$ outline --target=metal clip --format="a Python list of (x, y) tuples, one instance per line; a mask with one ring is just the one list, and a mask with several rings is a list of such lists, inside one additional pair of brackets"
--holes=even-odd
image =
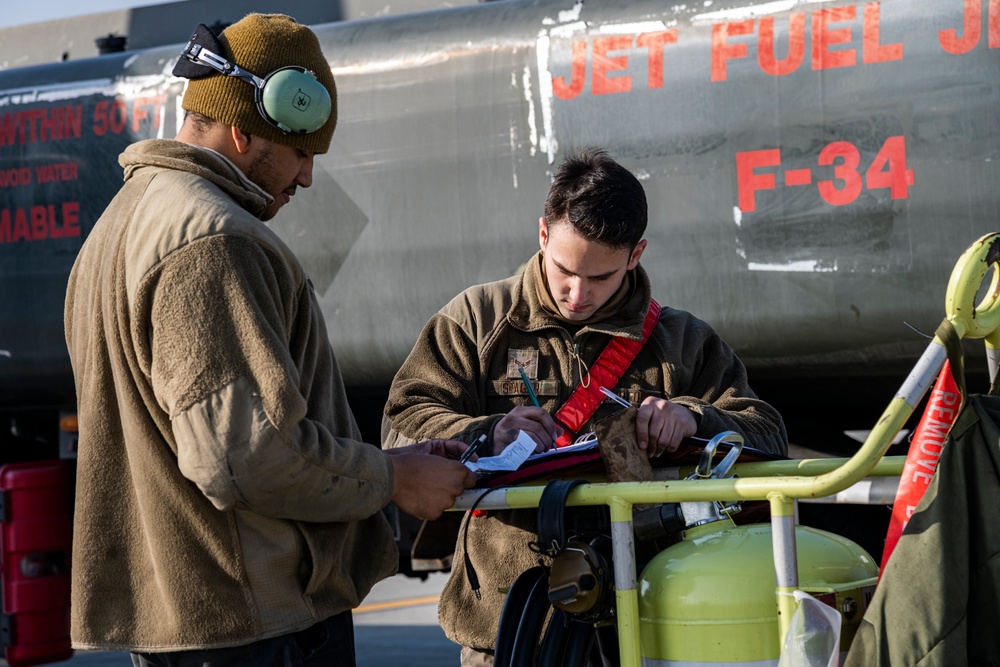
[[(690, 478), (713, 479), (720, 479), (726, 477), (729, 471), (741, 453), (744, 443), (744, 437), (733, 431), (723, 431), (708, 441), (695, 471)], [(720, 463), (713, 468), (712, 465), (717, 447), (722, 443), (733, 445)]]

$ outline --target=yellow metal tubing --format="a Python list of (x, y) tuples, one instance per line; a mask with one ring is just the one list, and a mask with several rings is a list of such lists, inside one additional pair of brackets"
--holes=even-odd
[[(828, 472), (841, 466), (849, 460), (848, 458), (820, 458), (816, 459), (805, 459), (757, 462), (738, 463), (733, 466), (732, 472), (739, 477), (751, 477), (805, 475), (816, 475)], [(901, 474), (906, 460), (906, 456), (884, 456), (869, 473), (869, 476), (885, 477), (892, 476), (897, 476)]]
[[(856, 454), (836, 468), (815, 476), (797, 475), (775, 478), (705, 479), (679, 481), (581, 485), (570, 493), (568, 504), (606, 504), (613, 495), (634, 504), (691, 501), (737, 500), (764, 500), (771, 491), (792, 498), (812, 498), (833, 495), (859, 481), (873, 470), (913, 411), (922, 396), (907, 396), (892, 400)], [(951, 275), (946, 292), (946, 317), (961, 337), (996, 337), (1000, 327), (1000, 279), (997, 275), (1000, 264), (1000, 233), (982, 236), (961, 255)], [(508, 488), (506, 498), (509, 507), (536, 507), (542, 488)], [(991, 288), (979, 305), (974, 302), (983, 279), (991, 267), (995, 269)], [(924, 357), (940, 358), (933, 349), (944, 345), (936, 336)], [(939, 369), (930, 367), (921, 370), (928, 375), (936, 375)]]
[(960, 338), (986, 338), (990, 341), (996, 341), (990, 336), (1000, 329), (1000, 272), (994, 270), (991, 286), (981, 302), (976, 306), (975, 298), (989, 269), (1000, 261), (1000, 234), (992, 233), (983, 236), (970, 246), (959, 259), (950, 277), (946, 292), (945, 308), (946, 316), (955, 328)]
[[(621, 564), (618, 558), (615, 559), (616, 577), (615, 597), (620, 661), (620, 665), (641, 665), (640, 625), (633, 544), (629, 540), (630, 562)], [(607, 501), (610, 508), (610, 517), (613, 525), (624, 526), (627, 534), (631, 537), (632, 529), (633, 504), (618, 497), (612, 497)], [(619, 577), (617, 573), (618, 567), (627, 568), (628, 575)], [(623, 581), (629, 581), (626, 585)]]
[[(950, 278), (946, 292), (945, 309), (948, 319), (960, 337), (984, 339), (989, 367), (989, 378), (991, 382), (995, 380), (1000, 359), (1000, 234), (992, 233), (983, 236), (970, 246), (960, 258)], [(986, 275), (992, 266), (993, 274), (990, 286), (979, 305), (975, 305), (975, 299)], [(941, 340), (935, 335), (935, 342), (942, 344)]]
[(778, 645), (780, 646), (787, 631), (792, 617), (797, 607), (797, 602), (794, 597), (794, 592), (799, 586), (795, 540), (794, 513), (795, 509), (794, 502), (781, 493), (768, 493), (771, 513), (773, 547), (776, 575), (776, 601), (778, 617)]
[[(596, 483), (577, 486), (569, 494), (567, 505), (609, 505), (613, 521), (631, 523), (632, 505), (651, 503), (747, 500), (770, 500), (772, 520), (786, 521), (794, 507), (793, 499), (835, 495), (875, 471), (894, 438), (909, 417), (943, 363), (943, 342), (936, 336), (898, 395), (892, 400), (856, 454), (847, 460), (788, 462), (783, 469), (776, 463), (757, 464), (756, 473), (776, 476), (627, 483)], [(960, 338), (986, 338), (988, 348), (1000, 345), (1000, 235), (996, 233), (983, 236), (960, 257), (949, 281), (946, 294), (946, 317)], [(637, 592), (633, 585), (616, 592), (621, 664), (629, 667), (641, 665)], [(485, 498), (481, 509), (537, 508), (543, 490), (543, 486), (507, 487), (502, 498)], [(784, 634), (797, 605), (792, 594), (796, 586), (780, 585), (776, 588), (780, 630)], [(994, 270), (992, 284), (984, 299), (976, 306), (975, 298), (986, 274), (992, 266)], [(481, 493), (467, 492), (457, 501), (454, 509), (469, 509)], [(786, 579), (798, 580), (796, 574)], [(742, 468), (756, 464), (743, 464)]]

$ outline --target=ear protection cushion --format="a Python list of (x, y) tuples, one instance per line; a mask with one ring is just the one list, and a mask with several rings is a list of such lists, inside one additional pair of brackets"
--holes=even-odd
[(562, 551), (553, 560), (549, 577), (549, 600), (553, 606), (575, 615), (584, 615), (600, 610), (611, 588), (611, 578), (612, 574), (604, 557), (588, 543), (578, 540), (570, 540)]
[[(314, 73), (300, 67), (286, 67), (270, 73), (250, 73), (256, 80), (256, 84), (240, 75), (249, 85), (260, 86), (260, 75), (265, 75), (262, 86), (257, 89), (255, 97), (259, 113), (268, 121), (286, 133), (295, 134), (311, 133), (322, 128), (332, 113), (332, 99), (326, 87), (318, 81)], [(204, 24), (199, 23), (172, 72), (176, 76), (192, 79), (199, 79), (214, 75), (228, 75), (235, 69), (227, 58), (223, 56), (224, 50), (218, 37)], [(201, 59), (202, 55), (210, 57), (215, 67), (195, 61), (191, 58)], [(189, 55), (195, 46), (202, 47), (197, 56)]]
[(612, 574), (604, 557), (590, 544), (580, 539), (567, 539), (565, 521), (565, 508), (568, 495), (575, 486), (585, 483), (585, 479), (554, 479), (547, 483), (538, 504), (538, 541), (530, 545), (536, 552), (553, 558), (548, 583), (548, 598), (553, 606), (575, 615), (585, 615), (603, 611), (608, 592), (612, 587)]
[(326, 88), (318, 81), (313, 73), (291, 68), (285, 68), (274, 73), (268, 77), (260, 95), (260, 104), (262, 112), (284, 130), (293, 133), (307, 133), (321, 128), (330, 115), (332, 108), (331, 98)]

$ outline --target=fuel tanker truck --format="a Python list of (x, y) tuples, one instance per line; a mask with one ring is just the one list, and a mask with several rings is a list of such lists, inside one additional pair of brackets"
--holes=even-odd
[[(313, 184), (271, 223), (309, 272), (363, 433), (375, 443), (388, 385), (426, 320), (462, 288), (512, 275), (536, 248), (536, 228), (552, 173), (563, 155), (576, 146), (602, 146), (641, 179), (651, 212), (644, 263), (658, 301), (694, 312), (712, 325), (746, 363), (753, 389), (783, 413), (792, 442), (822, 455), (852, 456), (884, 406), (934, 333), (955, 257), (996, 226), (1000, 203), (1000, 0), (707, 0), (673, 6), (650, 0), (587, 4), (566, 0), (501, 0), (409, 14), (313, 25), (338, 83), (339, 124), (329, 153), (316, 157)], [(117, 157), (132, 141), (173, 137), (181, 122), (184, 81), (170, 75), (187, 37), (173, 43), (76, 60), (0, 69), (0, 458), (3, 502), (3, 599), (10, 664), (62, 659), (70, 649), (65, 628), (76, 430), (74, 386), (61, 324), (67, 277), (82, 243), (123, 180)], [(874, 525), (866, 536), (850, 536), (877, 561), (888, 513), (882, 506), (877, 514), (842, 514), (844, 531)], [(966, 347), (970, 384), (986, 377), (983, 344)], [(405, 572), (414, 528), (398, 515)], [(723, 481), (712, 479), (705, 486), (722, 492)]]

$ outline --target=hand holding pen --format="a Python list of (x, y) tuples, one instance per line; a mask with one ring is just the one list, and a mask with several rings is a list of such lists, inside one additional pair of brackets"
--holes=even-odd
[(518, 368), (520, 375), (530, 399), (535, 407), (540, 407), (537, 395), (531, 382), (527, 376), (523, 367), (519, 366)]
[(532, 406), (516, 406), (499, 420), (493, 430), (493, 448), (495, 452), (499, 452), (516, 439), (520, 430), (525, 431), (536, 443), (535, 454), (553, 448), (556, 437), (561, 434), (562, 429), (558, 427), (550, 414), (541, 408), (535, 389), (522, 367), (518, 369), (531, 402)]
[(478, 454), (479, 449), (487, 442), (487, 434), (482, 434), (476, 441), (471, 444), (468, 448), (461, 456), (459, 460), (460, 463), (464, 464), (468, 462), (474, 454)]
[[(666, 452), (676, 451), (683, 439), (693, 437), (697, 431), (697, 424), (690, 409), (665, 399), (647, 397), (638, 408), (636, 419), (636, 432), (639, 449), (646, 450), (649, 457), (658, 456)], [(631, 403), (603, 386), (599, 390), (607, 397), (625, 407), (632, 407)]]

